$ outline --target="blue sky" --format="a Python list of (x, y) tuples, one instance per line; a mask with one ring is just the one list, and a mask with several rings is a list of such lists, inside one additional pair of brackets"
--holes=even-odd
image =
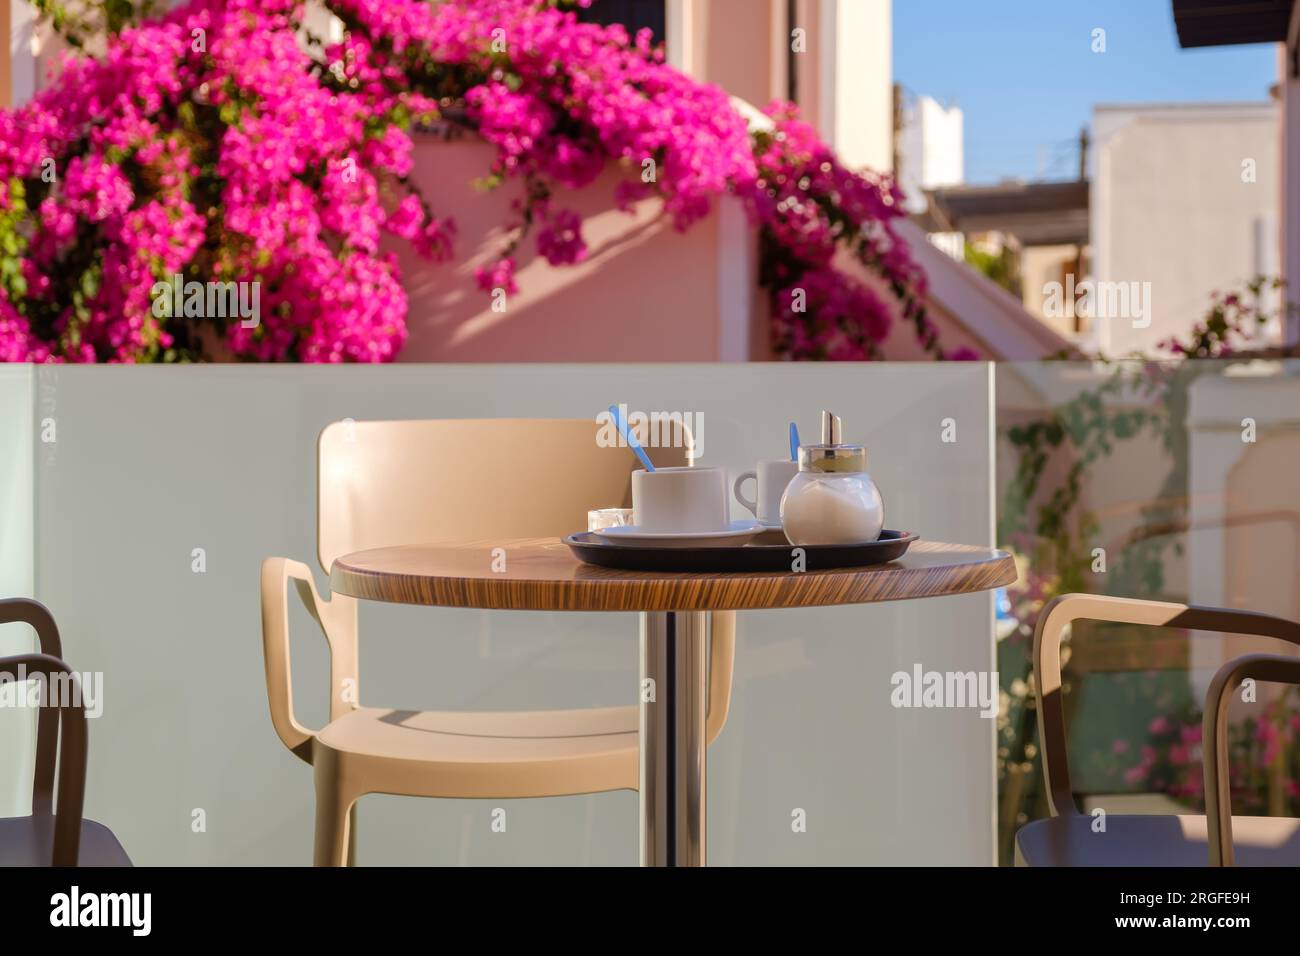
[[(1276, 74), (1276, 53), (1273, 44), (1186, 50), (1178, 48), (1169, 0), (995, 0), (981, 4), (970, 0), (893, 0), (893, 77), (910, 91), (962, 107), (964, 115), (966, 181), (973, 183), (996, 182), (1004, 178), (1072, 178), (1077, 170), (1077, 136), (1095, 104), (1151, 102), (1263, 101)], [(1092, 30), (1105, 29), (1106, 52), (1092, 53)]]

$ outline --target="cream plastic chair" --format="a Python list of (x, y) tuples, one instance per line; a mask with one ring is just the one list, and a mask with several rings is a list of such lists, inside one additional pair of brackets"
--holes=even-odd
[[(316, 795), (315, 865), (344, 865), (348, 861), (354, 802), (367, 793), (460, 798), (545, 797), (638, 788), (638, 706), (535, 712), (414, 712), (359, 705), (357, 600), (343, 595), (322, 600), (307, 565), (284, 558), (268, 558), (261, 571), (263, 639), (271, 717), (278, 736), (295, 755), (313, 765)], [(318, 441), (318, 560), (327, 574), (334, 559), (357, 550), (443, 541), (559, 536), (585, 529), (588, 509), (630, 505), (630, 474), (639, 464), (629, 448), (599, 447), (595, 421), (498, 419), (334, 423), (323, 430)], [(319, 732), (306, 728), (293, 716), (287, 592), (290, 583), (324, 633), (330, 650), (330, 722)], [(729, 708), (734, 648), (735, 612), (716, 612), (713, 617), (706, 735), (710, 743), (720, 734)], [(656, 465), (685, 464), (683, 449), (650, 449)]]
[(1226, 757), (1226, 697), (1238, 677), (1257, 676), (1262, 680), (1297, 679), (1300, 661), (1272, 656), (1245, 657), (1224, 666), (1216, 675), (1208, 694), (1203, 731), (1208, 815), (1105, 815), (1105, 830), (1096, 829), (1094, 817), (1080, 813), (1074, 800), (1067, 762), (1061, 672), (1061, 639), (1064, 628), (1076, 619), (1271, 637), (1300, 645), (1300, 624), (1260, 613), (1085, 594), (1059, 596), (1045, 606), (1038, 619), (1033, 650), (1033, 665), (1038, 694), (1038, 725), (1044, 780), (1051, 816), (1025, 825), (1015, 836), (1015, 861), (1018, 866), (1199, 866), (1233, 862), (1234, 835), (1237, 859), (1248, 865), (1300, 865), (1300, 820), (1274, 817), (1228, 816)]

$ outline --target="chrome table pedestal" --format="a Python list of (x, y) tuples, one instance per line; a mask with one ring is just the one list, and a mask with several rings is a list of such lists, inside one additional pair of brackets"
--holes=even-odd
[(641, 865), (646, 866), (704, 866), (706, 861), (706, 721), (708, 674), (709, 615), (705, 612), (646, 612), (641, 615), (640, 654), (640, 755)]

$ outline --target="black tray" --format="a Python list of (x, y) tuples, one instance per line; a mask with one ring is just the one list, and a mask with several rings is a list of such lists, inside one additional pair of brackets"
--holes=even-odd
[[(592, 532), (580, 532), (565, 537), (563, 541), (579, 560), (595, 565), (623, 570), (667, 572), (757, 572), (792, 571), (794, 545), (787, 544), (750, 543), (731, 547), (685, 548), (638, 547), (611, 544)], [(803, 546), (807, 570), (859, 567), (885, 563), (899, 558), (918, 537), (915, 533), (883, 530), (877, 541), (864, 544)]]

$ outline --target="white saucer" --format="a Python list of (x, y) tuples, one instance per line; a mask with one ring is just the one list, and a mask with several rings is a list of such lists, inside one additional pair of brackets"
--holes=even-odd
[(742, 545), (763, 531), (765, 526), (757, 520), (732, 520), (729, 530), (714, 532), (650, 532), (633, 525), (605, 528), (593, 532), (613, 544), (628, 547), (688, 548), (724, 547)]
[(769, 531), (783, 531), (783, 523), (778, 519), (774, 521), (769, 521), (758, 519), (757, 523), (764, 532)]
[(784, 532), (783, 525), (779, 522), (774, 523), (762, 523), (760, 532), (756, 539), (757, 543), (766, 545), (777, 544), (785, 545), (790, 543)]

